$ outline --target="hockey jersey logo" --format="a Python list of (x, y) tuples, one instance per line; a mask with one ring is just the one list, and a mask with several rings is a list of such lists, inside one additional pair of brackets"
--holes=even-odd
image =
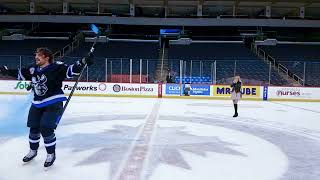
[(30, 74), (33, 75), (35, 70), (34, 66), (33, 68), (32, 66), (29, 70)]
[(47, 78), (43, 73), (41, 76), (41, 78), (38, 74), (37, 77), (32, 77), (32, 84), (34, 91), (37, 96), (44, 96), (48, 90), (48, 87), (46, 86)]

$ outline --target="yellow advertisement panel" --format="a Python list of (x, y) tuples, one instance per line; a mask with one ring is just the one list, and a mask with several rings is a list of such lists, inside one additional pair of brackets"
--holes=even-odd
[[(241, 91), (242, 97), (245, 98), (260, 98), (260, 86), (242, 86)], [(231, 92), (232, 88), (230, 86), (226, 85), (214, 85), (213, 88), (213, 96), (216, 97), (229, 97), (231, 96)]]

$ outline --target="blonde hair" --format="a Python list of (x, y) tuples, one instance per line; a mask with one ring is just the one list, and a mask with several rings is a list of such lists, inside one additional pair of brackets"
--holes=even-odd
[(236, 76), (235, 75), (234, 80), (241, 81), (240, 76)]

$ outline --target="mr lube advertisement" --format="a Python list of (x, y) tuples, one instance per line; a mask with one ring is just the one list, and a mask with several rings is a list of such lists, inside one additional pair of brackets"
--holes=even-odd
[[(259, 99), (261, 98), (260, 87), (261, 86), (242, 86), (241, 91), (240, 89), (243, 98), (250, 98)], [(230, 86), (224, 85), (213, 85), (213, 96), (216, 97), (230, 97), (231, 95), (232, 88)]]

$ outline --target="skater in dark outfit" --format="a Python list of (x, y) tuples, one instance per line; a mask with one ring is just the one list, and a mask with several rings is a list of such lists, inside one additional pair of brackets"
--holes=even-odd
[(29, 111), (27, 125), (30, 128), (29, 137), (30, 152), (22, 159), (25, 163), (30, 161), (37, 156), (37, 151), (39, 147), (40, 137), (41, 135), (43, 137), (44, 143), (47, 153), (47, 157), (44, 164), (44, 167), (52, 166), (56, 158), (56, 154), (55, 150), (56, 144), (56, 137), (54, 132), (62, 115), (63, 109), (63, 103), (66, 99), (62, 90), (62, 81), (66, 78), (71, 78), (78, 75), (86, 64), (90, 65), (93, 61), (92, 57), (86, 57), (69, 66), (64, 64), (63, 62), (54, 62), (52, 52), (46, 48), (37, 48), (35, 55), (35, 64), (31, 66), (17, 70), (11, 70), (4, 66), (1, 67), (0, 73), (6, 75), (18, 77), (19, 80), (27, 80), (31, 81), (31, 86), (34, 93), (34, 98)]
[(240, 76), (236, 76), (235, 75), (234, 80), (231, 86), (232, 87), (231, 94), (231, 98), (233, 101), (235, 113), (233, 117), (238, 117), (238, 102), (241, 98), (241, 94), (240, 90), (241, 90), (242, 83), (240, 79)]

